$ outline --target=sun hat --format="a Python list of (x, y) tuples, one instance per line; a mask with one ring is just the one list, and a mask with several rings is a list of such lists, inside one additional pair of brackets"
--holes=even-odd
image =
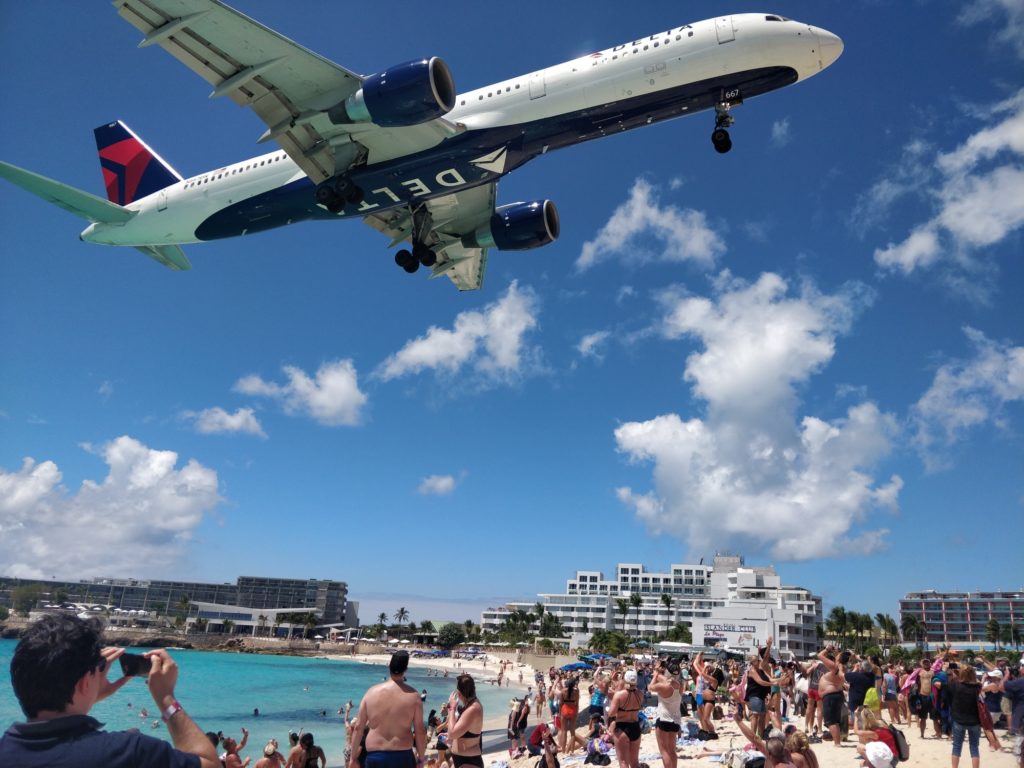
[(1001, 670), (995, 669), (987, 671), (987, 676), (999, 678), (1002, 678), (1003, 675)]
[(878, 741), (874, 741), (865, 745), (865, 758), (872, 768), (890, 768), (893, 758), (893, 754), (890, 748), (882, 742)]
[(630, 684), (635, 684), (637, 681), (637, 674), (635, 670), (630, 669), (626, 671), (624, 675), (624, 679), (625, 683)]

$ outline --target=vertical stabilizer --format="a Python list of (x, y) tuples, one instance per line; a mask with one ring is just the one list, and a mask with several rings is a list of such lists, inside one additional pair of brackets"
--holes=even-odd
[(108, 198), (112, 202), (122, 206), (154, 193), (182, 180), (179, 174), (121, 121), (117, 121), (97, 128), (94, 132)]

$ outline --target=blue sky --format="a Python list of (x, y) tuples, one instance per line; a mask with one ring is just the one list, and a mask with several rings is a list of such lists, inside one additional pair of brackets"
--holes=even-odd
[[(1024, 9), (1010, 0), (963, 3), (781, 2), (772, 7), (736, 0), (730, 11), (769, 10), (829, 29), (844, 38), (844, 56), (822, 75), (739, 107), (731, 154), (719, 157), (709, 144), (712, 116), (705, 113), (540, 157), (501, 182), (499, 201), (553, 198), (562, 214), (562, 238), (533, 252), (491, 254), (484, 290), (460, 295), (447, 283), (399, 271), (383, 238), (359, 222), (304, 224), (245, 239), (189, 246), (192, 272), (172, 274), (134, 251), (80, 244), (81, 221), (3, 183), (0, 210), (0, 573), (45, 576), (112, 575), (230, 581), (242, 573), (344, 579), (367, 620), (405, 605), (413, 618), (475, 618), (483, 606), (560, 590), (576, 568), (611, 571), (620, 560), (657, 568), (735, 550), (849, 609), (894, 612), (904, 592), (928, 588), (1019, 589), (1024, 377), (1022, 226), (1024, 216)], [(206, 98), (210, 88), (163, 51), (135, 48), (139, 35), (105, 3), (2, 3), (0, 59), (8, 118), (0, 123), (2, 159), (101, 195), (103, 188), (91, 128), (120, 117), (185, 176), (261, 153), (259, 120), (231, 103)], [(722, 3), (522, 3), (495, 23), (493, 6), (478, 3), (401, 4), (385, 15), (344, 13), (336, 3), (284, 4), (237, 0), (239, 9), (336, 62), (365, 73), (424, 54), (444, 57), (462, 91), (722, 12)]]

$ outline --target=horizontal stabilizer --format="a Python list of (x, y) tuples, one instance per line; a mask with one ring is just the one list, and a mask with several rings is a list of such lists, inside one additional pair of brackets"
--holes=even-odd
[(10, 164), (0, 161), (0, 178), (4, 178), (31, 193), (80, 217), (95, 223), (122, 223), (132, 218), (134, 212), (89, 193)]
[(192, 266), (179, 245), (152, 245), (150, 246), (136, 246), (136, 249), (158, 262), (171, 269), (177, 271), (183, 271), (190, 270)]

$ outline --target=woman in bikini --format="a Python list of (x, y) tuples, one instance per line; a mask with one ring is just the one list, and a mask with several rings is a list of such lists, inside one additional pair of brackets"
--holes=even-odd
[(559, 751), (565, 754), (571, 754), (578, 747), (585, 749), (587, 743), (576, 734), (579, 708), (579, 691), (577, 678), (569, 673), (562, 681), (560, 689), (561, 704), (559, 713), (561, 722), (560, 743)]
[(482, 736), (484, 717), (482, 705), (476, 696), (474, 679), (468, 674), (460, 674), (456, 681), (456, 690), (451, 695), (449, 701), (448, 745), (455, 768), (463, 766), (475, 766), (475, 768), (484, 768), (482, 753)]
[(699, 708), (698, 716), (700, 727), (714, 738), (718, 737), (712, 722), (712, 715), (716, 702), (716, 696), (717, 690), (724, 680), (724, 673), (719, 669), (715, 668), (709, 669), (703, 659), (703, 655), (701, 651), (694, 660), (693, 667), (698, 676), (698, 688), (703, 681), (703, 689), (699, 697), (701, 702)]
[(643, 694), (637, 690), (637, 672), (629, 669), (623, 676), (625, 687), (614, 694), (611, 698), (608, 710), (609, 719), (614, 722), (614, 733), (616, 754), (621, 768), (638, 768), (641, 731), (637, 713), (643, 708)]

